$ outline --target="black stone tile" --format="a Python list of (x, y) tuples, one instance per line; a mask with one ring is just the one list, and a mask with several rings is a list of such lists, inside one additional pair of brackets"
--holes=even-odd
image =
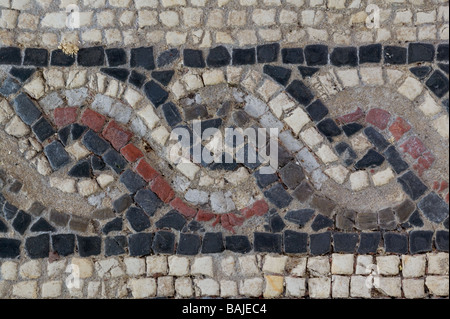
[(141, 209), (137, 207), (133, 206), (129, 208), (128, 209), (126, 213), (126, 217), (130, 225), (134, 231), (139, 232), (143, 231), (147, 229), (151, 226), (150, 220), (147, 214)]
[(85, 48), (82, 48), (78, 51), (77, 60), (79, 66), (84, 66), (88, 67), (97, 66), (103, 66), (105, 63), (105, 53), (103, 47), (99, 46), (95, 47)]
[(220, 253), (224, 251), (224, 250), (223, 236), (221, 232), (212, 233), (210, 232), (204, 234), (202, 245), (201, 253), (203, 254)]
[(307, 253), (308, 241), (308, 235), (307, 233), (303, 233), (297, 232), (290, 230), (286, 230), (284, 233), (283, 244), (284, 242), (284, 252), (287, 253), (298, 254)]
[(350, 231), (354, 229), (356, 220), (357, 212), (347, 209), (343, 209), (343, 210), (339, 212), (336, 216), (336, 227), (339, 229), (343, 230)]
[(171, 232), (165, 231), (157, 231), (153, 239), (152, 248), (155, 254), (173, 254), (175, 250), (175, 234)]
[(227, 236), (225, 239), (225, 244), (226, 250), (229, 250), (236, 253), (240, 253), (242, 254), (250, 252), (252, 250), (250, 242), (247, 236), (239, 235), (235, 235), (231, 236)]
[(358, 254), (372, 254), (376, 253), (380, 243), (381, 239), (381, 233), (379, 232), (372, 232), (368, 233), (361, 233), (360, 238), (360, 243), (358, 249)]
[(307, 224), (314, 214), (315, 211), (312, 209), (302, 209), (298, 210), (292, 211), (287, 212), (284, 218), (286, 221), (297, 224), (299, 227), (303, 227)]
[(279, 174), (281, 178), (283, 183), (290, 189), (294, 189), (305, 179), (305, 175), (302, 168), (298, 165), (293, 163), (294, 162), (290, 162), (280, 170), (279, 169)]
[(385, 64), (390, 64), (394, 65), (405, 64), (407, 63), (407, 48), (395, 46), (385, 46), (384, 49), (384, 60)]
[(334, 233), (333, 236), (334, 252), (339, 253), (355, 253), (356, 247), (359, 239), (359, 235), (356, 233)]
[(388, 141), (384, 138), (382, 134), (378, 132), (375, 128), (371, 127), (366, 127), (368, 128), (364, 129), (364, 133), (367, 137), (370, 142), (380, 151), (382, 151), (385, 149), (390, 145)]
[(339, 67), (344, 66), (350, 66), (354, 67), (358, 65), (358, 55), (357, 48), (355, 47), (336, 47), (332, 52), (330, 56), (330, 60), (332, 64)]
[(72, 177), (81, 178), (85, 177), (87, 178), (91, 177), (91, 169), (90, 164), (88, 160), (81, 160), (76, 164), (69, 170), (68, 175)]
[(15, 110), (17, 114), (22, 120), (25, 124), (29, 125), (33, 124), (36, 120), (40, 118), (41, 112), (35, 105), (31, 99), (24, 93), (20, 93), (14, 100), (13, 103)]
[(70, 133), (72, 125), (69, 125), (63, 128), (58, 131), (58, 137), (61, 142), (64, 146), (67, 146), (69, 143)]
[(342, 129), (347, 137), (350, 137), (362, 130), (363, 127), (364, 126), (358, 123), (348, 123), (350, 124), (346, 124), (342, 125)]
[(403, 172), (409, 168), (409, 166), (407, 162), (403, 160), (400, 154), (396, 149), (395, 146), (390, 146), (384, 153), (384, 155), (386, 159), (397, 174), (399, 174)]
[(183, 59), (185, 68), (186, 67), (200, 68), (204, 68), (206, 66), (202, 51), (200, 50), (188, 49), (184, 49), (183, 54)]
[(110, 144), (107, 142), (97, 134), (91, 130), (88, 130), (86, 134), (82, 137), (82, 142), (87, 149), (95, 154), (100, 156), (104, 153), (110, 148)]
[(19, 257), (20, 255), (20, 248), (21, 242), (20, 240), (5, 238), (0, 238), (0, 258), (10, 258), (10, 259)]
[(72, 140), (75, 141), (79, 139), (82, 135), (88, 128), (85, 126), (81, 125), (77, 123), (73, 123), (71, 126), (70, 132), (71, 134)]
[(6, 224), (0, 219), (0, 233), (4, 233), (8, 232), (8, 228)]
[(254, 176), (257, 182), (258, 188), (259, 186), (262, 190), (263, 189), (279, 180), (278, 179), (278, 176), (275, 174), (261, 174), (259, 169), (258, 171), (257, 171), (255, 171)]
[(126, 253), (127, 242), (127, 238), (124, 236), (116, 236), (112, 237), (106, 237), (105, 240), (105, 257), (112, 256), (122, 255)]
[(255, 232), (254, 235), (254, 248), (255, 252), (281, 253), (282, 251), (282, 238), (281, 234), (263, 233), (259, 232)]
[(193, 234), (181, 233), (176, 253), (180, 255), (197, 255), (199, 252), (201, 245), (201, 238), (199, 235)]
[(129, 76), (130, 72), (128, 69), (122, 68), (101, 68), (100, 71), (120, 81), (125, 82), (126, 82)]
[(375, 213), (369, 212), (367, 213), (358, 213), (356, 219), (356, 227), (361, 230), (374, 230), (378, 229), (378, 215)]
[(393, 230), (397, 227), (397, 222), (393, 211), (392, 208), (385, 208), (387, 209), (380, 210), (378, 213), (378, 221), (379, 225), (382, 230)]
[[(220, 118), (214, 118), (216, 119), (211, 119), (202, 121), (201, 124), (201, 132), (203, 136), (204, 131), (210, 128), (218, 129), (222, 126), (223, 122), (224, 121)], [(176, 110), (176, 106), (175, 105), (171, 106), (174, 107)]]
[(408, 221), (409, 224), (416, 227), (420, 227), (424, 226), (424, 223), (420, 214), (418, 210), (417, 210), (413, 212), (413, 213), (410, 217)]
[(435, 223), (441, 223), (449, 214), (449, 205), (438, 195), (434, 192), (432, 192), (426, 196), (418, 202), (418, 207), (423, 214), (424, 214), (426, 218)]
[(251, 48), (247, 49), (233, 49), (232, 54), (232, 64), (235, 65), (250, 65), (255, 64), (256, 60), (256, 52), (255, 48)]
[(437, 61), (449, 61), (449, 44), (447, 43), (443, 43), (445, 44), (439, 44), (437, 50), (437, 55), (436, 57)]
[(317, 126), (318, 130), (326, 137), (331, 140), (334, 137), (338, 136), (343, 133), (342, 132), (333, 119), (327, 118), (318, 123)]
[(369, 168), (374, 168), (382, 165), (385, 160), (385, 158), (380, 154), (371, 148), (356, 164), (355, 162), (355, 168), (358, 170)]
[(413, 200), (416, 200), (420, 198), (428, 189), (428, 188), (412, 171), (408, 171), (400, 177), (399, 176), (398, 181), (401, 185), (406, 194)]
[(147, 79), (145, 75), (134, 70), (132, 70), (130, 76), (128, 80), (129, 82), (130, 83), (139, 88), (141, 88), (144, 84), (146, 80)]
[(114, 231), (121, 231), (123, 227), (123, 222), (122, 218), (118, 217), (106, 223), (104, 227), (102, 228), (102, 232), (105, 234), (107, 234)]
[(449, 218), (447, 217), (448, 218), (444, 221), (443, 226), (447, 229), (449, 229)]
[(275, 205), (276, 207), (281, 208), (287, 207), (291, 202), (293, 199), (289, 194), (283, 187), (281, 184), (276, 184), (276, 185), (272, 187), (268, 190), (264, 192), (265, 197), (269, 199), (269, 201)]
[(154, 81), (153, 80), (148, 82), (144, 85), (144, 91), (148, 99), (152, 102), (155, 107), (157, 107), (164, 103), (167, 100), (168, 96), (168, 92), (166, 91), (159, 85)]
[(182, 121), (182, 118), (179, 112), (177, 107), (174, 103), (170, 102), (168, 102), (162, 106), (163, 113), (165, 118), (167, 122), (172, 128), (174, 127)]
[(241, 110), (237, 110), (239, 111), (235, 111), (232, 116), (234, 123), (239, 127), (241, 127), (247, 124), (249, 120), (249, 116), (243, 111)]
[(401, 234), (392, 232), (388, 232), (383, 234), (384, 242), (384, 246), (386, 253), (407, 254), (408, 252), (408, 236), (405, 234)]
[(314, 231), (318, 231), (325, 228), (332, 228), (334, 225), (334, 220), (323, 215), (319, 214), (320, 215), (317, 215), (311, 225), (312, 230)]
[(18, 92), (19, 91), (21, 87), (19, 83), (14, 79), (11, 77), (7, 77), (3, 82), (0, 88), (0, 95), (6, 97), (7, 97)]
[(62, 50), (59, 49), (57, 50), (52, 51), (51, 56), (51, 65), (54, 66), (58, 66), (65, 67), (72, 66), (75, 62), (75, 55), (69, 55), (65, 54)]
[(151, 253), (152, 242), (153, 238), (153, 234), (151, 233), (136, 233), (138, 234), (133, 234), (128, 236), (129, 255), (133, 257), (150, 255)]
[(43, 234), (38, 236), (32, 237), (28, 237), (25, 242), (25, 249), (27, 253), (28, 256), (32, 259), (46, 258), (49, 256), (50, 248), (50, 236), (47, 234)]
[(49, 218), (51, 222), (57, 226), (66, 226), (70, 218), (70, 216), (64, 213), (59, 212), (53, 209), (50, 211), (50, 215)]
[(283, 67), (270, 65), (265, 65), (263, 69), (263, 72), (271, 77), (277, 82), (282, 85), (285, 86), (287, 85), (291, 76), (291, 70)]
[(8, 186), (8, 191), (15, 194), (19, 193), (23, 186), (23, 184), (19, 181), (15, 180), (12, 184)]
[(124, 65), (127, 63), (127, 55), (124, 49), (122, 48), (113, 48), (109, 49), (106, 49), (105, 52), (108, 60), (108, 64), (110, 67), (114, 67)]
[(199, 232), (204, 232), (205, 230), (200, 222), (193, 220), (185, 227), (184, 227), (182, 231), (185, 232), (190, 232), (188, 231), (194, 232), (201, 231)]
[(285, 64), (300, 64), (304, 63), (304, 58), (303, 49), (301, 48), (283, 48), (281, 51), (282, 58), (282, 62)]
[(319, 212), (326, 216), (331, 217), (333, 212), (336, 207), (336, 203), (332, 200), (324, 196), (319, 195), (315, 194), (317, 195), (314, 195), (312, 201), (311, 200), (311, 205), (316, 208)]
[(164, 71), (153, 71), (151, 74), (154, 79), (165, 86), (167, 86), (170, 82), (174, 74), (174, 71), (172, 70), (168, 70)]
[(34, 223), (30, 229), (31, 232), (54, 232), (55, 230), (55, 228), (51, 225), (43, 218), (41, 217), (39, 220)]
[[(0, 191), (0, 213), (2, 213), (2, 209), (4, 204), (5, 204), (6, 200), (3, 194)], [(0, 180), (3, 181), (1, 178), (4, 176), (0, 176)], [(0, 171), (0, 175), (2, 173), (1, 169)]]
[(435, 245), (438, 251), (442, 251), (449, 252), (449, 232), (447, 231), (442, 231), (442, 230), (436, 232)]
[(281, 232), (286, 226), (282, 218), (277, 214), (274, 215), (269, 218), (269, 223), (270, 231), (276, 233)]
[(296, 101), (305, 106), (310, 104), (314, 97), (313, 93), (311, 91), (303, 82), (298, 80), (293, 80), (286, 89), (287, 93), (289, 93)]
[(313, 255), (322, 255), (327, 254), (331, 252), (331, 233), (329, 232), (324, 232), (326, 233), (315, 234), (311, 234), (310, 237), (310, 253)]
[(93, 256), (100, 255), (101, 251), (101, 246), (102, 242), (101, 237), (93, 236), (88, 236), (86, 237), (77, 235), (77, 240), (78, 252), (81, 258), (82, 257), (88, 257)]
[(56, 235), (52, 235), (51, 240), (52, 238), (52, 247), (53, 251), (57, 252), (59, 256), (65, 257), (63, 256), (68, 256), (74, 253), (75, 249), (75, 235), (71, 234), (58, 234)]
[(70, 156), (69, 155), (65, 150), (63, 146), (60, 142), (56, 141), (53, 142), (44, 147), (44, 152), (51, 166), (54, 171), (58, 170), (68, 164), (71, 160)]
[(435, 53), (435, 49), (433, 45), (432, 44), (422, 43), (410, 43), (408, 49), (408, 63), (425, 62), (432, 62), (434, 59)]
[(220, 67), (229, 65), (231, 61), (231, 56), (227, 48), (223, 46), (219, 46), (211, 49), (210, 50), (206, 60), (208, 66), (211, 67)]
[(277, 43), (273, 43), (271, 44), (259, 45), (256, 50), (257, 52), (257, 59), (258, 63), (265, 63), (276, 62), (278, 59), (278, 57), (280, 49), (280, 45)]
[(119, 174), (125, 169), (127, 165), (127, 161), (125, 159), (120, 153), (113, 149), (110, 149), (104, 153), (102, 157), (103, 160), (105, 164), (109, 166), (112, 170)]
[(153, 47), (138, 47), (140, 48), (135, 48), (131, 49), (130, 66), (133, 67), (141, 67), (147, 70), (151, 70), (155, 69), (154, 57), (153, 52)]
[(441, 71), (437, 70), (430, 76), (430, 77), (426, 82), (427, 87), (437, 96), (441, 99), (449, 90), (449, 81), (447, 77)]
[(183, 109), (184, 113), (184, 117), (186, 121), (191, 121), (195, 119), (204, 118), (208, 116), (208, 112), (206, 106), (202, 105), (194, 105), (192, 106), (184, 107)]
[(3, 206), (3, 214), (7, 220), (12, 220), (10, 219), (14, 218), (18, 211), (18, 208), (15, 206), (7, 202), (5, 202), (5, 203)]
[(414, 67), (410, 68), (410, 72), (415, 75), (418, 79), (423, 80), (432, 70), (432, 68), (428, 66), (417, 66), (419, 67)]
[(328, 64), (328, 46), (324, 45), (310, 45), (305, 47), (304, 51), (305, 57), (306, 62), (308, 66), (315, 66), (324, 65)]
[(12, 76), (23, 82), (27, 81), (34, 73), (37, 70), (33, 68), (22, 68), (12, 67), (9, 72)]
[(92, 213), (91, 217), (94, 219), (100, 220), (104, 220), (116, 217), (114, 211), (110, 208), (98, 208), (100, 209), (95, 209)]
[(41, 143), (45, 141), (48, 138), (54, 135), (56, 132), (52, 126), (45, 118), (41, 117), (39, 120), (32, 125), (32, 130), (33, 132)]
[(157, 59), (157, 63), (158, 67), (162, 67), (170, 64), (177, 60), (180, 56), (180, 53), (178, 49), (173, 48), (165, 51), (160, 54)]
[(306, 110), (310, 116), (312, 120), (313, 120), (317, 122), (323, 119), (329, 113), (328, 109), (323, 103), (321, 100), (316, 100), (307, 107)]
[(395, 207), (394, 210), (398, 219), (401, 223), (406, 222), (410, 217), (412, 213), (416, 210), (416, 206), (415, 203), (408, 199), (407, 199)]
[(93, 155), (88, 159), (90, 160), (90, 164), (93, 171), (101, 171), (105, 170), (106, 166), (106, 165), (102, 158), (101, 158), (97, 156)]
[(418, 230), (420, 231), (411, 231), (409, 234), (409, 250), (411, 254), (416, 254), (421, 253), (428, 252), (432, 251), (433, 231), (424, 231)]
[(31, 222), (31, 215), (28, 214), (21, 210), (19, 210), (17, 214), (12, 223), (12, 227), (20, 234), (23, 235), (28, 228)]
[(26, 47), (24, 56), (23, 65), (30, 66), (44, 67), (48, 66), (49, 54), (47, 50), (46, 49), (34, 48), (27, 48)]
[(449, 64), (447, 64), (439, 63), (438, 65), (440, 69), (446, 73), (448, 76), (449, 74), (450, 69)]
[(20, 48), (14, 47), (4, 47), (0, 48), (0, 65), (4, 64), (9, 65), (20, 65), (22, 61), (21, 52)]
[(380, 44), (373, 44), (365, 46), (360, 46), (359, 49), (359, 62), (360, 64), (367, 63), (377, 63), (381, 62), (382, 52), (382, 45)]
[(165, 228), (173, 228), (173, 229), (181, 231), (186, 224), (186, 219), (179, 213), (175, 210), (172, 210), (166, 214), (155, 223), (155, 226), (160, 229)]
[(153, 216), (159, 207), (160, 208), (163, 204), (163, 203), (151, 190), (147, 189), (140, 189), (134, 196), (134, 200), (149, 216)]
[(303, 78), (308, 78), (315, 74), (316, 73), (320, 70), (319, 68), (311, 67), (309, 67), (299, 66), (298, 69)]
[(345, 165), (348, 166), (352, 165), (357, 158), (357, 154), (355, 152), (351, 147), (351, 146), (344, 142), (339, 142), (335, 147), (335, 149), (338, 154), (342, 159)]

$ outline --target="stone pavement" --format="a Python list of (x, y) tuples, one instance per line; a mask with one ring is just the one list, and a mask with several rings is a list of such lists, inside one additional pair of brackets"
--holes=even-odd
[[(0, 298), (259, 298), (448, 298), (449, 252), (448, 77), (448, 1), (394, 0), (378, 1), (376, 5), (363, 0), (82, 0), (0, 0)], [(250, 132), (262, 127), (267, 131), (252, 139)], [(188, 155), (180, 159), (178, 149), (181, 143)], [(268, 139), (270, 130), (277, 129), (276, 139)]]

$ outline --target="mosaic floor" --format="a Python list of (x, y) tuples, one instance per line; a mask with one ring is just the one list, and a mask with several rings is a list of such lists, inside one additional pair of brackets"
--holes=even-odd
[(448, 1), (396, 0), (370, 1), (351, 0), (0, 0), (0, 298), (66, 299), (93, 298), (319, 298), (449, 298), (449, 122), (449, 24)]

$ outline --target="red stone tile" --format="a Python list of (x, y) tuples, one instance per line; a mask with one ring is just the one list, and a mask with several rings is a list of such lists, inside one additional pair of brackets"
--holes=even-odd
[(370, 123), (378, 128), (382, 130), (386, 129), (387, 126), (389, 122), (391, 116), (389, 112), (386, 111), (378, 108), (375, 108), (370, 110), (367, 114), (366, 119), (367, 122)]
[(450, 193), (447, 193), (446, 197), (445, 195), (445, 200), (447, 203), (448, 205), (449, 201), (449, 197)]
[(144, 155), (141, 150), (136, 147), (135, 145), (130, 143), (122, 148), (121, 149), (120, 151), (123, 156), (130, 162), (134, 162), (140, 158), (142, 158)]
[(162, 176), (158, 176), (153, 182), (151, 185), (151, 189), (163, 202), (167, 204), (168, 203), (174, 198), (175, 194), (169, 183), (167, 183)]
[(342, 116), (337, 118), (337, 121), (343, 124), (346, 124), (354, 122), (364, 117), (364, 113), (362, 109), (358, 107), (356, 111)]
[(399, 117), (395, 120), (395, 121), (389, 128), (389, 130), (397, 142), (406, 132), (408, 132), (411, 128), (411, 127), (403, 118)]
[(212, 220), (215, 216), (216, 215), (210, 212), (211, 211), (201, 210), (201, 208), (198, 212), (197, 217), (196, 215), (196, 220), (201, 221), (208, 221)]
[(434, 181), (433, 184), (433, 190), (437, 190), (436, 191), (439, 189), (440, 185), (441, 184), (437, 181)]
[(238, 226), (242, 225), (245, 219), (245, 218), (241, 216), (237, 216), (237, 215), (233, 213), (229, 213), (227, 214), (229, 218), (229, 223), (234, 226)]
[(267, 203), (263, 200), (259, 200), (251, 205), (251, 206), (245, 208), (241, 210), (242, 215), (247, 219), (250, 218), (255, 215), (260, 216), (264, 215), (268, 211), (269, 207)]
[(113, 147), (117, 150), (119, 150), (129, 142), (133, 135), (134, 134), (122, 128), (117, 122), (113, 121), (111, 121), (103, 131), (103, 137), (111, 143)]
[(419, 158), (417, 163), (413, 165), (413, 168), (417, 171), (419, 176), (422, 176), (424, 172), (430, 168), (434, 162), (435, 161), (435, 157), (433, 155), (429, 150), (428, 152), (426, 152), (421, 156)]
[(442, 181), (440, 187), (439, 192), (442, 192), (449, 187), (449, 186), (448, 182), (444, 181)]
[(146, 159), (141, 159), (136, 167), (136, 171), (145, 181), (149, 182), (155, 179), (160, 174), (151, 166), (144, 160)]
[(233, 228), (233, 226), (230, 222), (229, 214), (222, 214), (224, 215), (220, 215), (220, 222), (223, 228), (233, 233), (234, 234), (235, 232)]
[(78, 116), (77, 113), (77, 107), (67, 107), (65, 108), (56, 108), (54, 111), (54, 122), (58, 127), (62, 127), (73, 123), (76, 122)]
[(188, 205), (181, 199), (177, 197), (171, 201), (170, 204), (171, 206), (179, 212), (186, 217), (195, 217), (196, 213), (197, 215), (197, 211), (196, 209), (191, 207)]
[(414, 137), (411, 137), (401, 145), (400, 146), (401, 150), (404, 152), (409, 154), (415, 159), (419, 158), (423, 153), (427, 151), (427, 149), (420, 139), (418, 137), (412, 136)]
[(82, 123), (87, 126), (91, 129), (96, 132), (100, 132), (101, 131), (103, 126), (106, 121), (106, 117), (96, 112), (89, 109), (88, 109), (82, 114), (81, 121)]

